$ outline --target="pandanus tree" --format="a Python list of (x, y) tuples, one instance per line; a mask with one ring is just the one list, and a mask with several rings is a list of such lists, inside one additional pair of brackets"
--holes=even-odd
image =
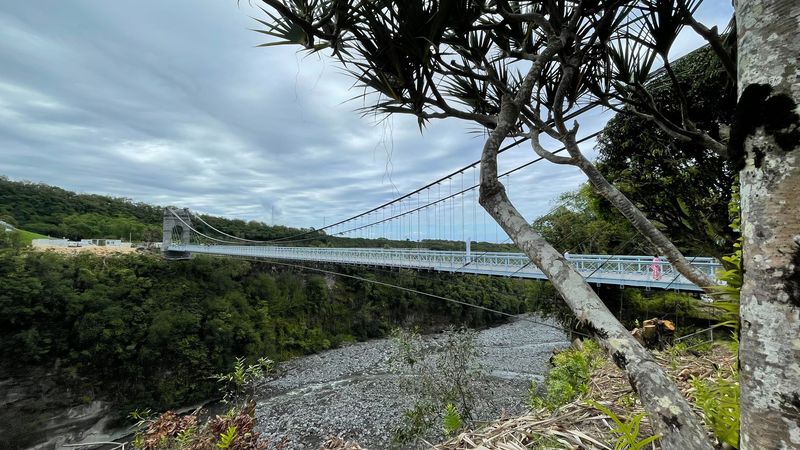
[[(738, 67), (738, 87), (752, 107), (742, 109), (728, 143), (721, 127), (702, 129), (688, 112), (685, 96), (678, 90), (679, 115), (668, 115), (653, 100), (646, 83), (660, 70), (680, 89), (668, 56), (678, 33), (688, 25), (707, 39), (731, 76), (737, 70), (731, 47), (714, 29), (708, 29), (691, 17), (699, 2), (694, 0), (550, 0), (528, 1), (484, 0), (261, 0), (265, 5), (261, 32), (278, 39), (264, 45), (295, 44), (311, 52), (328, 50), (365, 90), (366, 111), (417, 116), (420, 126), (433, 119), (458, 118), (479, 124), (488, 133), (481, 154), (480, 203), (528, 257), (547, 275), (572, 310), (608, 351), (639, 394), (665, 449), (708, 449), (713, 445), (686, 401), (649, 354), (614, 317), (581, 276), (533, 228), (512, 203), (498, 177), (497, 158), (503, 141), (511, 136), (528, 138), (535, 153), (553, 163), (575, 165), (585, 173), (596, 190), (621, 211), (637, 230), (685, 276), (703, 288), (714, 282), (694, 268), (670, 241), (584, 156), (578, 139), (579, 123), (569, 121), (591, 106), (600, 105), (650, 120), (678, 139), (745, 162), (742, 185), (746, 269), (742, 306), (742, 398), (753, 402), (753, 408), (743, 404), (741, 409), (769, 420), (778, 432), (771, 436), (745, 428), (758, 426), (750, 419), (743, 420), (743, 445), (758, 448), (789, 447), (797, 435), (798, 388), (800, 379), (797, 311), (800, 301), (797, 215), (799, 202), (787, 203), (798, 186), (797, 120), (792, 110), (798, 97), (796, 60), (788, 53), (798, 38), (775, 42), (754, 15), (766, 8), (785, 34), (797, 30), (798, 6), (791, 0), (776, 1), (769, 8), (754, 0), (739, 5), (738, 58), (749, 64), (756, 60), (754, 44), (781, 49), (770, 54), (770, 79), (745, 64)], [(774, 333), (782, 338), (780, 355), (770, 350), (764, 338)], [(562, 154), (546, 149), (542, 136), (561, 143), (567, 152)], [(755, 380), (765, 372), (780, 392), (766, 394), (769, 388)], [(769, 371), (757, 372), (762, 364), (768, 363)], [(765, 86), (750, 88), (757, 81)]]

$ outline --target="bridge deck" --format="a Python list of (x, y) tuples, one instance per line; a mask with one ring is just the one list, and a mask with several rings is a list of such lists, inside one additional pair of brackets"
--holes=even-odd
[[(510, 276), (535, 279), (545, 279), (544, 274), (529, 261), (528, 257), (521, 253), (480, 252), (469, 254), (459, 251), (436, 251), (421, 249), (332, 248), (216, 245), (180, 244), (173, 243), (165, 250), (170, 251), (217, 255), (347, 264), (390, 267), (500, 276)], [(701, 290), (682, 276), (667, 262), (653, 263), (653, 256), (605, 255), (570, 255), (569, 262), (592, 283), (653, 288), (699, 291)], [(713, 258), (707, 257), (688, 258), (697, 267), (715, 279), (717, 269), (722, 268)]]

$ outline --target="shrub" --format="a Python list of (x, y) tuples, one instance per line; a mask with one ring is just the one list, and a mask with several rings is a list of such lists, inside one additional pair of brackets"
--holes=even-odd
[(588, 392), (588, 385), (592, 371), (600, 366), (603, 360), (603, 353), (599, 346), (593, 341), (587, 340), (578, 348), (570, 348), (553, 356), (553, 366), (545, 378), (544, 387), (546, 391), (544, 396), (538, 395), (538, 386), (536, 382), (532, 382), (529, 391), (529, 408), (534, 409), (546, 409), (552, 411), (572, 401)]
[(261, 379), (273, 369), (274, 362), (266, 358), (259, 358), (256, 364), (246, 365), (244, 357), (237, 357), (232, 371), (224, 374), (216, 374), (212, 377), (217, 380), (221, 385), (221, 389), (224, 394), (223, 401), (229, 402), (238, 399), (244, 396), (252, 397), (255, 383)]
[(434, 430), (438, 424), (442, 424), (442, 431), (446, 434), (452, 433), (464, 426), (469, 426), (472, 422), (478, 398), (478, 383), (485, 375), (478, 363), (479, 354), (475, 346), (476, 331), (464, 329), (456, 329), (451, 327), (438, 339), (429, 344), (434, 347), (431, 352), (424, 347), (418, 332), (398, 330), (393, 333), (395, 349), (392, 359), (396, 370), (413, 371), (414, 377), (402, 377), (401, 388), (416, 399), (414, 405), (403, 414), (403, 424), (394, 432), (394, 440), (399, 443), (406, 444)]

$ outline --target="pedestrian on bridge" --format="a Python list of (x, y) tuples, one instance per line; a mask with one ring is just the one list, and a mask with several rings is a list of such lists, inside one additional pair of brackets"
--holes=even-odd
[(660, 280), (662, 276), (661, 269), (661, 262), (659, 257), (655, 256), (652, 261), (651, 267), (652, 271), (652, 276), (653, 280)]

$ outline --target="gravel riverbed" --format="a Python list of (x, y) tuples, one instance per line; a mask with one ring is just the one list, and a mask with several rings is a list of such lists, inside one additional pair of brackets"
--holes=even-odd
[[(276, 376), (259, 386), (257, 396), (257, 409), (260, 431), (275, 441), (286, 437), (289, 441), (288, 450), (317, 449), (328, 436), (336, 435), (357, 442), (367, 449), (414, 448), (392, 444), (392, 435), (402, 422), (402, 413), (415, 402), (401, 386), (402, 377), (413, 377), (414, 373), (393, 371), (390, 359), (393, 344), (388, 338), (355, 344), (279, 364)], [(567, 337), (562, 331), (515, 317), (510, 323), (478, 331), (476, 341), (481, 363), (488, 376), (480, 391), (486, 406), (480, 412), (480, 419), (492, 420), (503, 414), (514, 414), (522, 411), (531, 379), (540, 380), (548, 368), (552, 350), (569, 345)], [(425, 335), (424, 343), (433, 347), (441, 335)], [(535, 316), (524, 316), (536, 321), (552, 323)]]

